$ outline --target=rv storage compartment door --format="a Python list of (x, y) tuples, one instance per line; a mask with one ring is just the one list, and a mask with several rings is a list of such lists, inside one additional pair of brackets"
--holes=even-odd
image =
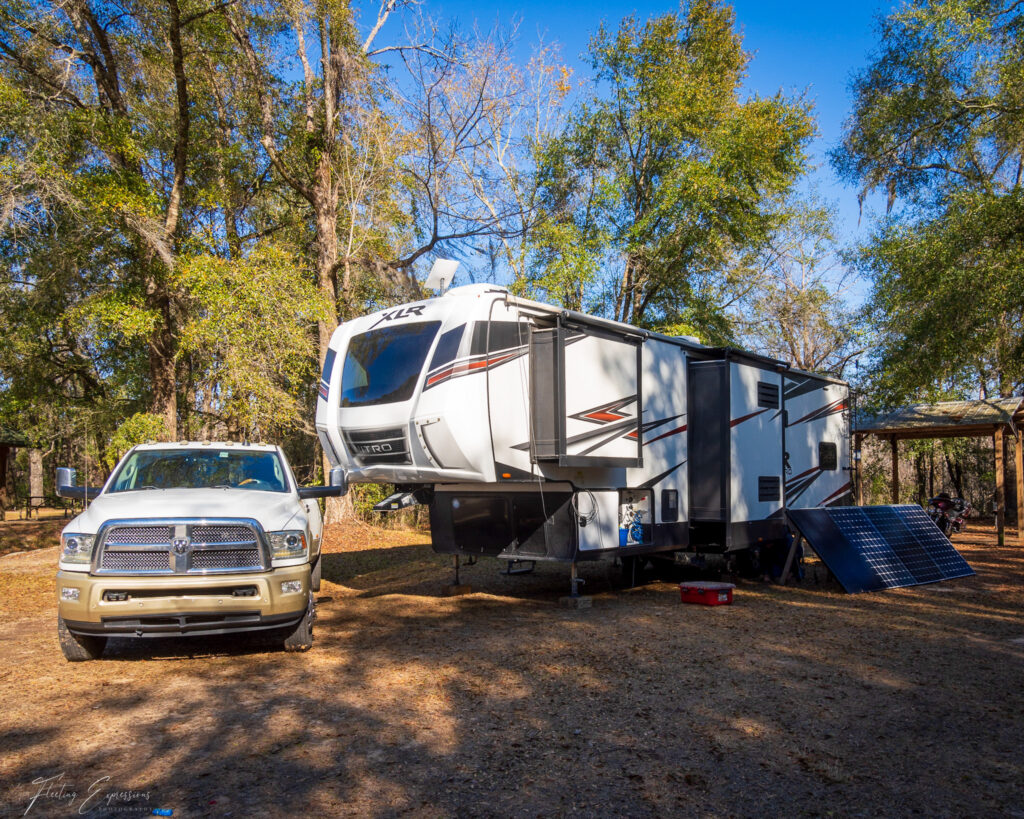
[(530, 351), (531, 457), (535, 462), (550, 461), (569, 467), (637, 467), (642, 466), (640, 432), (642, 396), (638, 375), (640, 371), (641, 339), (618, 335), (588, 327), (569, 327), (560, 323), (555, 328), (532, 330)]
[(728, 504), (727, 488), (730, 460), (729, 396), (728, 364), (724, 361), (689, 361), (688, 430), (690, 501), (690, 516), (692, 521), (725, 521)]

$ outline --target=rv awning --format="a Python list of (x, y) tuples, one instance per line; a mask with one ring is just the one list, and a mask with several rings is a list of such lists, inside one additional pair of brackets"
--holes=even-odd
[(1024, 424), (1024, 397), (1019, 397), (965, 401), (954, 401), (913, 405), (875, 416), (862, 417), (856, 421), (854, 432), (861, 435), (874, 434), (884, 438), (913, 439), (991, 435), (998, 427), (1008, 427), (1014, 431)]

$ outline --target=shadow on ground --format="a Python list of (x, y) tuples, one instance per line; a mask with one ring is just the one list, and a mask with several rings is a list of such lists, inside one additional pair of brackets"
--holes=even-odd
[[(4, 750), (0, 802), (10, 815), (21, 815), (39, 787), (33, 780), (59, 776), (80, 802), (92, 782), (107, 777), (105, 795), (132, 788), (150, 795), (111, 803), (93, 816), (125, 806), (174, 808), (174, 816), (413, 815), (801, 815), (1005, 814), (1020, 808), (1024, 623), (1019, 550), (997, 552), (983, 539), (965, 547), (978, 578), (854, 598), (811, 584), (784, 588), (744, 582), (732, 607), (683, 607), (669, 582), (624, 590), (604, 563), (584, 568), (595, 607), (588, 611), (561, 610), (555, 601), (565, 590), (565, 568), (542, 566), (531, 576), (506, 578), (496, 562), (483, 560), (463, 573), (476, 592), (468, 597), (444, 598), (451, 563), (420, 544), (403, 542), (387, 550), (387, 535), (354, 551), (326, 553), (316, 646), (304, 655), (283, 654), (245, 641), (118, 641), (101, 662), (70, 666), (58, 658), (50, 610), (0, 627), (4, 667), (0, 745)], [(38, 796), (29, 815), (71, 815), (56, 797)]]

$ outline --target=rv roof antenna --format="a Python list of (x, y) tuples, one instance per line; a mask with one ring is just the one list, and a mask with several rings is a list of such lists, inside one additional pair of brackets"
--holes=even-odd
[(443, 259), (437, 259), (434, 263), (426, 281), (424, 284), (425, 288), (439, 290), (439, 295), (443, 295), (454, 279), (459, 263), (458, 261)]

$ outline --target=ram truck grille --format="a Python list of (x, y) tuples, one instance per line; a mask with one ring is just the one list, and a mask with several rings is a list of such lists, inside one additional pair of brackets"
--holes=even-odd
[(103, 555), (102, 569), (114, 572), (135, 573), (152, 572), (169, 573), (171, 569), (168, 550), (150, 552), (140, 551), (108, 551)]
[(360, 466), (383, 465), (400, 465), (412, 463), (406, 431), (403, 427), (368, 430), (344, 430), (343, 435), (346, 447), (353, 458)]
[(107, 575), (183, 575), (262, 571), (270, 568), (270, 556), (257, 523), (190, 521), (185, 520), (156, 525), (112, 522), (100, 533), (93, 565), (93, 573)]

